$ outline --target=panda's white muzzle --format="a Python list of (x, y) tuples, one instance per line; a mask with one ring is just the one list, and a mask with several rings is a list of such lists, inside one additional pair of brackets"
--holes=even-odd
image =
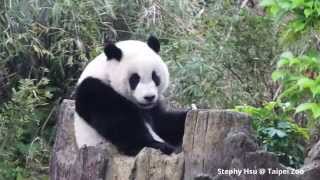
[(139, 83), (133, 93), (133, 97), (134, 97), (138, 105), (142, 107), (143, 108), (149, 108), (153, 107), (156, 103), (158, 99), (158, 90), (154, 83), (152, 82), (148, 83)]

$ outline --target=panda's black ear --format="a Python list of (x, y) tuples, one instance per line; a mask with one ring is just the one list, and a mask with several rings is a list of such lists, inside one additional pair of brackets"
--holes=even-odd
[(159, 53), (160, 49), (160, 44), (159, 40), (154, 36), (152, 35), (148, 38), (147, 42), (148, 46), (152, 49), (157, 53)]
[(120, 61), (122, 57), (122, 53), (121, 49), (116, 46), (113, 42), (109, 41), (108, 41), (104, 43), (104, 52), (107, 57), (107, 60), (115, 59), (119, 61)]

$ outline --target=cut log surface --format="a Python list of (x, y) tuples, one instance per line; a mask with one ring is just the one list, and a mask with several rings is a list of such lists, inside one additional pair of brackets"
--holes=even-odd
[[(108, 143), (101, 144), (95, 147), (85, 147), (78, 149), (75, 142), (73, 123), (74, 103), (72, 100), (65, 100), (61, 105), (57, 123), (57, 132), (50, 163), (50, 179), (53, 180), (320, 180), (320, 141), (310, 150), (305, 162), (305, 165), (300, 169), (294, 171), (290, 168), (281, 165), (274, 154), (267, 152), (261, 151), (255, 141), (250, 126), (250, 118), (244, 114), (225, 110), (193, 110), (188, 113), (185, 126), (185, 134), (183, 140), (182, 152), (168, 156), (155, 149), (145, 148), (135, 157), (130, 157), (120, 154), (112, 144)], [(276, 172), (288, 173), (280, 175)], [(227, 175), (228, 171), (233, 174)], [(239, 174), (235, 174), (237, 169)]]

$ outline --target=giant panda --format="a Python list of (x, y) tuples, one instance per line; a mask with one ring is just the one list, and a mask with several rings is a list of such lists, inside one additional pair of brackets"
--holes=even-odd
[(107, 140), (116, 146), (119, 151), (127, 155), (136, 155), (142, 148), (147, 147), (158, 149), (165, 154), (171, 154), (180, 145), (182, 141), (187, 110), (175, 111), (166, 111), (163, 101), (163, 94), (169, 84), (169, 74), (167, 66), (159, 56), (160, 44), (156, 37), (150, 36), (146, 42), (131, 40), (120, 41), (116, 43), (109, 42), (105, 44), (103, 53), (98, 56), (88, 64), (80, 76), (77, 83), (75, 94), (75, 117), (74, 122), (76, 142), (78, 147), (87, 146), (94, 146)]

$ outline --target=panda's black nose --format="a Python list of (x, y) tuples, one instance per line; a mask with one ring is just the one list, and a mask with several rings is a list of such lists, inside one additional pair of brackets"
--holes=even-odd
[(151, 95), (149, 96), (144, 96), (144, 99), (149, 102), (151, 102), (155, 99), (155, 95)]

